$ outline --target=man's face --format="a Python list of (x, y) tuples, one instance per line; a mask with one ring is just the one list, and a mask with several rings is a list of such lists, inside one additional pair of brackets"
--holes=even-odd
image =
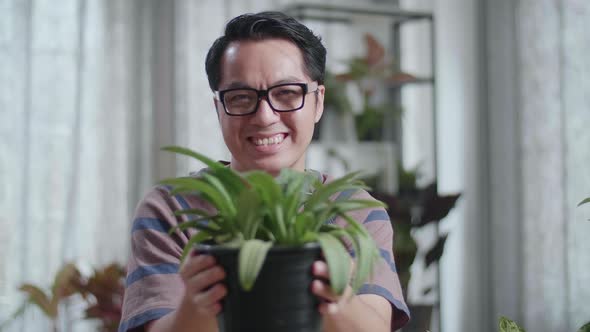
[[(318, 86), (318, 93), (305, 94), (305, 103), (302, 109), (290, 112), (276, 112), (271, 109), (266, 98), (260, 100), (256, 113), (243, 116), (231, 116), (226, 114), (220, 101), (215, 101), (224, 140), (232, 155), (231, 167), (239, 172), (257, 169), (276, 175), (285, 167), (303, 171), (305, 166), (305, 154), (312, 137), (314, 125), (320, 118), (323, 112), (324, 86)], [(269, 39), (260, 41), (243, 41), (230, 43), (223, 56), (221, 63), (222, 77), (219, 86), (220, 91), (230, 88), (241, 87), (264, 89), (283, 83), (312, 83), (311, 79), (305, 74), (302, 54), (295, 44), (282, 39)]]

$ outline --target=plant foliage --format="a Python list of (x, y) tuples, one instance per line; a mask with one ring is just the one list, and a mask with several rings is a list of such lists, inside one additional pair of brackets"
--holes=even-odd
[(45, 290), (39, 286), (28, 283), (22, 284), (18, 289), (28, 296), (25, 301), (7, 321), (0, 324), (0, 332), (17, 318), (23, 315), (31, 304), (41, 310), (45, 316), (51, 320), (53, 331), (58, 331), (59, 311), (59, 306), (67, 299), (75, 295), (81, 296), (86, 303), (84, 319), (98, 319), (101, 323), (99, 330), (103, 332), (116, 332), (121, 318), (124, 288), (123, 281), (125, 274), (124, 268), (115, 262), (101, 269), (95, 269), (93, 274), (88, 277), (84, 277), (73, 263), (67, 263), (57, 272), (50, 290)]
[[(513, 321), (508, 318), (502, 316), (502, 317), (499, 318), (499, 332), (526, 332), (523, 328), (519, 326)], [(579, 328), (577, 332), (590, 332), (590, 322), (588, 322), (581, 327)]]
[[(321, 183), (313, 174), (284, 169), (276, 179), (264, 171), (252, 171), (241, 174), (199, 153), (182, 147), (170, 146), (162, 149), (190, 157), (202, 162), (209, 167), (201, 176), (166, 179), (160, 183), (174, 187), (170, 194), (196, 194), (217, 209), (214, 215), (198, 209), (180, 210), (175, 214), (197, 216), (171, 229), (169, 233), (190, 228), (199, 230), (184, 247), (183, 260), (195, 244), (210, 241), (223, 245), (239, 247), (238, 273), (242, 289), (251, 290), (265, 260), (268, 251), (273, 245), (288, 246), (302, 246), (307, 243), (319, 242), (330, 270), (330, 282), (335, 292), (342, 294), (351, 279), (353, 290), (358, 290), (371, 273), (375, 261), (379, 256), (378, 250), (372, 238), (365, 228), (349, 216), (348, 212), (365, 208), (386, 207), (381, 201), (360, 199), (330, 199), (338, 193), (348, 190), (368, 189), (359, 179), (360, 173), (351, 173), (326, 184)], [(346, 228), (325, 223), (336, 216), (342, 217), (347, 224)], [(350, 269), (351, 259), (343, 241), (351, 243), (355, 253), (354, 269)]]

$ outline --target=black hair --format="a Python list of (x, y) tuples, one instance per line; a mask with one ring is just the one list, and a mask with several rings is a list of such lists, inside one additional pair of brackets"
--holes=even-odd
[(283, 13), (274, 11), (267, 11), (254, 14), (245, 14), (235, 17), (227, 23), (224, 35), (215, 40), (208, 52), (205, 64), (210, 88), (217, 91), (221, 78), (221, 59), (228, 45), (233, 41), (252, 40), (261, 40), (273, 38), (285, 39), (295, 44), (301, 51), (304, 63), (304, 71), (313, 81), (317, 81), (320, 85), (324, 83), (326, 55), (326, 50), (321, 41), (320, 37), (315, 35), (310, 29), (293, 18)]

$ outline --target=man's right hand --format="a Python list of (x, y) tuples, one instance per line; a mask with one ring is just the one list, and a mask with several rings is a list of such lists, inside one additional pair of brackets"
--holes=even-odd
[(220, 282), (224, 280), (226, 274), (222, 267), (216, 263), (213, 256), (201, 254), (191, 254), (185, 261), (180, 269), (179, 274), (183, 281), (185, 288), (184, 295), (179, 307), (171, 314), (167, 315), (156, 321), (150, 322), (146, 327), (148, 332), (173, 332), (189, 331), (218, 332), (216, 316), (222, 309), (220, 301), (224, 298), (227, 293), (227, 288)]

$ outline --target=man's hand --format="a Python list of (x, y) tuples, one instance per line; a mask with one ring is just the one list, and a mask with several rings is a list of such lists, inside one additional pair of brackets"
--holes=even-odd
[(354, 295), (350, 286), (347, 287), (343, 295), (339, 296), (334, 293), (326, 280), (329, 280), (329, 272), (327, 264), (323, 261), (315, 261), (312, 267), (312, 273), (316, 279), (312, 283), (311, 287), (312, 293), (319, 297), (322, 302), (318, 308), (323, 317), (324, 322), (323, 331), (330, 332), (391, 331), (392, 310), (391, 305), (385, 298), (372, 294)]
[(184, 295), (180, 305), (174, 312), (148, 324), (147, 331), (152, 332), (180, 332), (189, 331), (194, 332), (197, 325), (199, 327), (198, 331), (209, 332), (217, 332), (218, 330), (216, 315), (222, 310), (220, 302), (227, 293), (227, 289), (221, 282), (225, 277), (225, 272), (221, 266), (217, 265), (214, 258), (208, 255), (190, 255), (183, 264), (179, 272), (185, 287)]
[(179, 273), (185, 285), (185, 295), (183, 299), (183, 304), (192, 312), (206, 316), (215, 317), (221, 310), (220, 300), (227, 294), (227, 290), (225, 286), (220, 283), (225, 277), (225, 272), (221, 266), (217, 265), (214, 258), (209, 255), (196, 255), (187, 259), (181, 268)]

